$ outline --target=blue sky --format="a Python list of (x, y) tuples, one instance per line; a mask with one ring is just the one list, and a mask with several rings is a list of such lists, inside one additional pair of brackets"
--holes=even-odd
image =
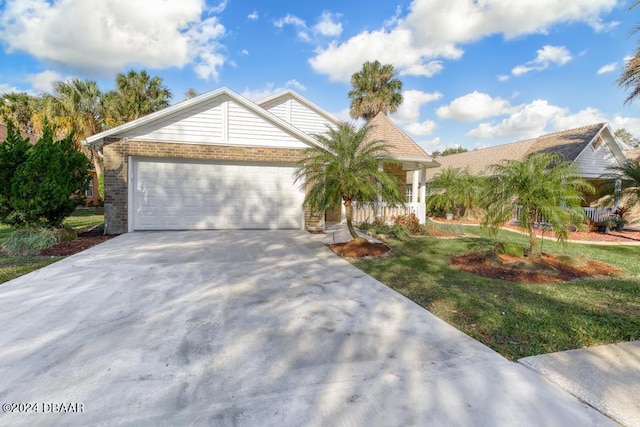
[(33, 92), (50, 91), (52, 81), (75, 77), (96, 79), (104, 90), (112, 87), (116, 73), (135, 68), (161, 76), (174, 94), (174, 102), (180, 101), (189, 87), (201, 93), (225, 86), (253, 100), (289, 87), (341, 118), (348, 119), (349, 76), (368, 59), (395, 65), (404, 86), (405, 103), (392, 119), (428, 152), (457, 145), (471, 149), (499, 144), (606, 120), (615, 128), (623, 127), (640, 137), (640, 102), (624, 106), (625, 92), (615, 84), (626, 58), (634, 53), (640, 37), (629, 32), (640, 20), (640, 7), (627, 11), (631, 1), (605, 0), (489, 0), (339, 1), (171, 0), (0, 0), (0, 93), (15, 90)]

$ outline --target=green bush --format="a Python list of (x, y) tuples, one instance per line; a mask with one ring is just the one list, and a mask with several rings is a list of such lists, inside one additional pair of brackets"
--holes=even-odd
[(10, 203), (12, 186), (11, 184), (16, 171), (18, 167), (26, 162), (31, 147), (28, 138), (22, 138), (18, 130), (10, 120), (7, 124), (7, 135), (4, 143), (0, 143), (0, 184), (0, 215), (0, 223), (14, 211)]
[(391, 231), (394, 236), (399, 239), (403, 239), (409, 237), (410, 235), (409, 231), (405, 225), (400, 223), (395, 223), (392, 227)]
[(13, 158), (5, 153), (0, 156), (0, 169), (6, 164), (12, 169), (5, 171), (9, 178), (5, 190), (10, 194), (0, 210), (0, 221), (11, 225), (22, 226), (59, 226), (84, 200), (84, 192), (89, 182), (88, 170), (89, 162), (85, 155), (75, 149), (71, 135), (59, 141), (55, 141), (51, 130), (46, 125), (43, 134), (35, 145), (28, 148), (26, 157), (14, 156), (16, 160), (11, 163), (4, 160)]
[(37, 255), (43, 250), (53, 246), (58, 243), (54, 230), (42, 228), (27, 228), (17, 230), (8, 237), (3, 240), (1, 245), (4, 251), (10, 256), (30, 256)]

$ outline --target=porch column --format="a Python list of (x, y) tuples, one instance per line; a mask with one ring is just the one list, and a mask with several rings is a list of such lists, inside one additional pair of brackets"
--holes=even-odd
[(413, 171), (412, 194), (412, 198), (411, 202), (415, 204), (417, 204), (420, 190), (419, 184), (420, 180), (420, 169), (418, 169), (418, 165), (417, 164), (415, 168)]
[(420, 192), (419, 199), (421, 203), (425, 203), (426, 199), (426, 183), (427, 179), (426, 174), (426, 166), (423, 165), (421, 169), (421, 179)]

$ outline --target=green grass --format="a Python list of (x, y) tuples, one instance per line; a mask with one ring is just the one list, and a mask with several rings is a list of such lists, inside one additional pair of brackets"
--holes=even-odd
[[(38, 269), (57, 261), (64, 257), (43, 257), (39, 256), (23, 257), (9, 257), (0, 255), (0, 284)], [(72, 228), (78, 232), (81, 232), (100, 224), (104, 222), (103, 209), (99, 208), (77, 210), (63, 222), (63, 226)], [(15, 229), (9, 226), (0, 224), (0, 240), (9, 236)]]
[(569, 244), (563, 247), (555, 242), (544, 241), (543, 251), (584, 256), (617, 266), (625, 272), (621, 278), (585, 279), (558, 284), (530, 285), (481, 277), (449, 267), (449, 256), (476, 251), (490, 250), (498, 241), (526, 244), (527, 236), (501, 230), (496, 238), (478, 227), (460, 227), (463, 232), (477, 236), (453, 239), (413, 238), (402, 241), (393, 239), (387, 242), (394, 250), (396, 256), (386, 259), (356, 260), (355, 265), (446, 321), (510, 359), (539, 354), (640, 338), (640, 265), (637, 261), (640, 251), (640, 246), (604, 246)]

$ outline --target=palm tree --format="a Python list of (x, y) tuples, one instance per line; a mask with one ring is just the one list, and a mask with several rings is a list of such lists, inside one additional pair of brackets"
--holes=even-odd
[(462, 170), (458, 168), (445, 168), (435, 175), (429, 183), (430, 193), (427, 199), (427, 209), (433, 209), (444, 210), (450, 213), (457, 213), (459, 217), (466, 211), (472, 209), (476, 203), (480, 178), (473, 176), (466, 169)]
[[(604, 205), (611, 205), (613, 201), (620, 199), (624, 199), (625, 204), (625, 208), (629, 209), (640, 202), (640, 158), (636, 159), (629, 159), (623, 165), (607, 168), (611, 171), (602, 177), (610, 179), (604, 186), (604, 192), (609, 193), (600, 202)], [(616, 180), (621, 180), (621, 188), (616, 188), (615, 183)]]
[(105, 105), (111, 120), (110, 124), (117, 125), (136, 119), (143, 116), (160, 110), (168, 106), (172, 96), (171, 91), (164, 85), (161, 77), (156, 76), (152, 77), (144, 70), (137, 72), (131, 69), (127, 74), (119, 73), (115, 78), (116, 87), (115, 91), (110, 92), (105, 95)]
[[(626, 62), (622, 73), (618, 80), (618, 85), (627, 90), (632, 90), (625, 100), (625, 104), (628, 104), (635, 100), (640, 94), (640, 48), (638, 48), (630, 60)], [(640, 4), (640, 1), (636, 1), (628, 8), (631, 9)], [(640, 31), (640, 26), (636, 26), (634, 32)]]
[(374, 117), (380, 112), (386, 114), (395, 112), (403, 102), (402, 91), (403, 84), (399, 79), (395, 78), (395, 71), (393, 65), (389, 64), (382, 65), (378, 60), (372, 62), (368, 61), (364, 63), (362, 69), (352, 75), (351, 82), (353, 89), (347, 94), (351, 100), (350, 114), (353, 119), (362, 118), (368, 121)]
[(304, 204), (314, 211), (321, 211), (333, 208), (343, 202), (346, 209), (346, 217), (348, 230), (354, 239), (358, 238), (353, 225), (352, 201), (369, 202), (376, 200), (379, 194), (383, 201), (395, 204), (403, 201), (398, 179), (379, 168), (380, 163), (393, 161), (389, 155), (386, 141), (367, 139), (370, 129), (367, 125), (357, 130), (352, 124), (342, 122), (335, 128), (328, 127), (326, 134), (315, 134), (318, 144), (305, 150), (306, 159), (300, 163), (296, 171), (296, 181), (300, 180), (304, 182), (306, 193)]
[(528, 233), (530, 243), (529, 256), (534, 259), (541, 258), (541, 250), (535, 234), (535, 224), (540, 215), (551, 225), (560, 242), (564, 242), (572, 225), (581, 227), (586, 217), (581, 207), (582, 194), (595, 192), (593, 187), (579, 176), (579, 171), (555, 154), (535, 153), (526, 157), (523, 161), (509, 160), (501, 164), (495, 164), (490, 167), (492, 175), (486, 179), (484, 203), (486, 214), (483, 225), (492, 227), (494, 229), (510, 220), (515, 206), (519, 206), (518, 226)]
[(102, 103), (102, 93), (95, 80), (84, 80), (75, 78), (67, 82), (59, 81), (54, 83), (54, 95), (45, 94), (43, 98), (43, 109), (41, 113), (36, 115), (36, 127), (43, 128), (46, 123), (50, 123), (55, 130), (58, 138), (64, 138), (73, 132), (73, 141), (76, 149), (84, 153), (92, 162), (99, 177), (102, 172), (102, 166), (99, 154), (80, 144), (80, 141), (94, 134), (104, 130), (104, 122), (105, 114)]

